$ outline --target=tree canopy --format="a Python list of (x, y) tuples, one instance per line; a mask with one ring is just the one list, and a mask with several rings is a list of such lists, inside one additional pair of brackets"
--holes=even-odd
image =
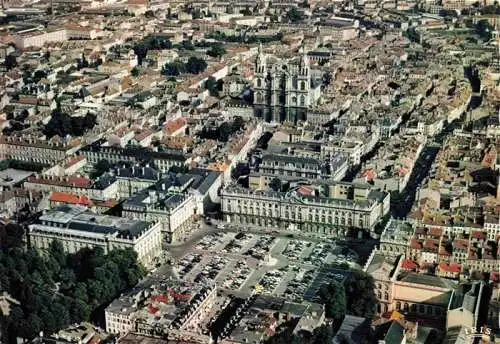
[(139, 64), (142, 64), (142, 60), (146, 57), (148, 50), (155, 50), (172, 49), (172, 43), (167, 37), (149, 35), (140, 42), (136, 43), (133, 47), (134, 53), (137, 55)]
[(334, 281), (329, 284), (322, 286), (319, 293), (321, 299), (325, 305), (325, 309), (326, 317), (338, 320), (343, 318), (346, 312), (347, 303), (346, 296), (346, 292), (344, 286), (344, 284), (336, 281)]
[(282, 184), (280, 179), (275, 177), (269, 183), (269, 188), (275, 191), (281, 191), (282, 188)]
[(144, 270), (137, 262), (137, 253), (131, 249), (114, 250), (105, 256), (103, 250), (99, 248), (93, 249), (85, 248), (74, 254), (65, 254), (61, 242), (54, 241), (44, 256), (34, 249), (25, 250), (18, 248), (0, 252), (0, 287), (20, 303), (12, 306), (10, 314), (2, 317), (4, 339), (0, 338), (2, 343), (14, 343), (16, 337), (31, 339), (41, 331), (48, 334), (52, 333), (71, 324), (89, 320), (92, 312), (103, 305), (107, 304), (127, 289), (135, 285), (144, 274)]
[(84, 116), (70, 116), (59, 109), (55, 109), (50, 120), (44, 128), (43, 133), (49, 138), (57, 135), (61, 137), (64, 137), (68, 135), (75, 136), (82, 136), (86, 131), (91, 129), (95, 126), (96, 122), (96, 114), (88, 113)]
[(360, 270), (351, 270), (351, 276), (345, 280), (344, 285), (347, 300), (346, 309), (347, 314), (369, 318), (373, 318), (376, 312), (377, 301), (374, 290), (375, 290), (375, 284), (373, 278), (368, 274)]
[(192, 56), (188, 60), (185, 66), (188, 73), (194, 74), (198, 74), (205, 71), (207, 67), (207, 64), (203, 59)]
[(205, 90), (206, 88), (209, 92), (211, 96), (218, 96), (219, 94), (219, 90), (218, 85), (219, 85), (217, 81), (214, 77), (210, 76), (211, 77), (208, 77), (204, 84)]
[(185, 64), (180, 61), (177, 60), (170, 63), (166, 63), (163, 67), (162, 72), (165, 76), (177, 76), (186, 72)]
[(187, 63), (183, 63), (182, 61), (178, 60), (165, 64), (162, 69), (162, 73), (166, 76), (177, 76), (185, 73), (198, 74), (205, 71), (207, 67), (207, 63), (202, 59), (193, 56), (188, 59)]
[(4, 65), (8, 71), (16, 67), (17, 65), (17, 60), (15, 56), (11, 54), (10, 54), (6, 56), (4, 60)]
[(303, 15), (302, 14), (297, 8), (293, 7), (292, 6), (287, 12), (284, 18), (289, 22), (292, 23), (296, 23), (302, 20), (303, 19)]
[(220, 44), (214, 44), (216, 45), (212, 45), (212, 47), (207, 51), (207, 55), (211, 56), (212, 57), (219, 58), (226, 54), (227, 52), (225, 48)]
[(479, 20), (473, 27), (475, 33), (479, 36), (485, 41), (489, 41), (492, 37), (492, 33), (495, 29), (490, 25), (488, 21), (483, 19), (484, 20)]

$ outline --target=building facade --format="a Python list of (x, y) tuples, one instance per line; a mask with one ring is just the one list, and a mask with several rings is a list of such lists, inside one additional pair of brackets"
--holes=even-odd
[(323, 195), (319, 195), (320, 188), (302, 185), (287, 192), (248, 190), (236, 186), (232, 186), (222, 191), (222, 209), (226, 222), (234, 224), (243, 224), (273, 227), (289, 230), (336, 236), (345, 232), (348, 228), (353, 227), (370, 231), (389, 210), (390, 194), (371, 190), (369, 186), (338, 182), (335, 182), (324, 187)]
[(85, 207), (77, 205), (62, 205), (48, 211), (39, 218), (37, 222), (29, 226), (28, 235), (29, 241), (33, 247), (41, 249), (48, 249), (53, 240), (59, 240), (67, 253), (74, 253), (85, 247), (101, 247), (107, 253), (114, 249), (131, 248), (137, 252), (139, 261), (146, 267), (153, 267), (155, 258), (159, 256), (162, 250), (161, 223), (150, 223), (111, 216), (94, 214)]
[(0, 136), (0, 157), (3, 159), (10, 159), (43, 164), (51, 166), (60, 161), (75, 153), (80, 147), (60, 142), (48, 142), (34, 137), (26, 136), (21, 137), (7, 136)]
[(254, 81), (254, 107), (255, 115), (269, 122), (283, 122), (285, 121), (296, 122), (300, 120), (305, 121), (307, 117), (307, 110), (309, 106), (313, 101), (312, 93), (314, 88), (308, 56), (304, 54), (300, 57), (299, 61), (291, 60), (282, 60), (273, 58), (266, 56), (260, 47), (256, 61)]

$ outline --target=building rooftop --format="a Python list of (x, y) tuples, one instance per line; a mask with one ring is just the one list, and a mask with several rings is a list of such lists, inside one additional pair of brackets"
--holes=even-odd
[(404, 282), (418, 284), (426, 285), (436, 287), (453, 290), (457, 288), (457, 282), (452, 280), (445, 279), (437, 276), (421, 274), (410, 272), (404, 272), (398, 276), (398, 280)]
[(139, 327), (147, 331), (155, 326), (160, 326), (165, 330), (173, 328), (179, 328), (185, 319), (191, 307), (195, 307), (202, 294), (204, 295), (214, 287), (212, 286), (193, 285), (178, 281), (170, 280), (154, 281), (150, 280), (138, 285), (131, 291), (115, 300), (106, 308), (106, 312), (117, 314), (134, 314), (134, 318)]
[(94, 233), (104, 235), (110, 235), (127, 239), (139, 237), (150, 226), (147, 222), (106, 215), (101, 215), (90, 212), (85, 206), (77, 205), (60, 205), (48, 211), (38, 218), (38, 222), (42, 224), (54, 225), (62, 230), (73, 230)]
[(2, 171), (0, 171), (0, 185), (3, 186), (9, 186), (9, 187), (19, 183), (24, 180), (31, 176), (33, 172), (26, 171), (9, 168)]

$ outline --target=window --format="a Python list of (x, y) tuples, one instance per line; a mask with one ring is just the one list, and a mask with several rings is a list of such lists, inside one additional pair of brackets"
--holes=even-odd
[(401, 310), (401, 303), (398, 301), (396, 304), (396, 309), (397, 311)]
[(423, 305), (419, 305), (419, 311), (420, 313), (424, 313), (425, 311), (425, 306)]
[(306, 96), (302, 95), (300, 97), (300, 104), (301, 106), (305, 106), (305, 97)]
[(257, 103), (262, 103), (263, 101), (263, 97), (261, 93), (257, 93), (256, 95), (256, 99), (255, 97)]
[(262, 83), (261, 79), (257, 79), (257, 83), (256, 81), (257, 87), (261, 87)]
[(303, 91), (305, 90), (305, 83), (306, 82), (302, 81), (300, 83), (300, 90)]

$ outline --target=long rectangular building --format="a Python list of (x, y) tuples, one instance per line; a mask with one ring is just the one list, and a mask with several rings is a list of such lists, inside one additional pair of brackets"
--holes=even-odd
[(34, 247), (46, 250), (53, 241), (57, 240), (61, 242), (66, 252), (73, 253), (85, 247), (100, 247), (107, 253), (114, 249), (132, 248), (137, 252), (139, 261), (146, 267), (153, 267), (154, 259), (161, 253), (162, 247), (161, 222), (151, 223), (112, 216), (94, 214), (85, 207), (78, 205), (62, 205), (48, 211), (39, 218), (37, 222), (29, 226), (28, 236), (30, 244)]
[(222, 210), (226, 221), (233, 224), (244, 224), (279, 228), (284, 230), (306, 232), (325, 235), (338, 235), (350, 228), (357, 228), (365, 230), (371, 230), (383, 216), (389, 212), (390, 193), (373, 190), (369, 185), (362, 185), (342, 182), (318, 183), (318, 186), (300, 185), (286, 192), (251, 190), (236, 186), (230, 186), (222, 191)]

